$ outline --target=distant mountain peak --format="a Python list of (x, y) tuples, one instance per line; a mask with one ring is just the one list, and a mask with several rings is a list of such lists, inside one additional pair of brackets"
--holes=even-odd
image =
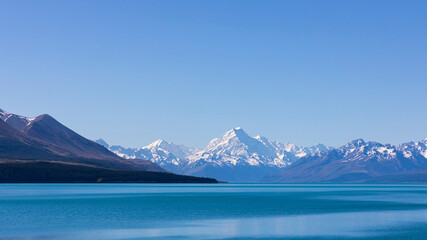
[(361, 138), (359, 139), (357, 139), (353, 140), (345, 145), (347, 147), (357, 147), (357, 148), (362, 146), (366, 144), (366, 142)]
[(167, 145), (170, 145), (170, 143), (162, 139), (159, 139), (157, 140), (145, 147), (143, 148), (156, 148)]
[(254, 139), (248, 135), (241, 127), (236, 127), (238, 128), (234, 128), (226, 132), (220, 139), (226, 139), (235, 138), (235, 137), (242, 141), (249, 140), (249, 141)]
[(97, 140), (93, 141), (103, 146), (108, 149), (109, 147), (109, 145), (104, 139), (100, 138), (99, 139), (95, 139)]

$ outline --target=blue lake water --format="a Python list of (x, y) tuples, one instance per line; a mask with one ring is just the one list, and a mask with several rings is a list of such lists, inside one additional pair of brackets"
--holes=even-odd
[(0, 188), (0, 240), (41, 239), (215, 239), (407, 239), (427, 239), (427, 185), (307, 184), (213, 184), (209, 185), (197, 184), (2, 184)]

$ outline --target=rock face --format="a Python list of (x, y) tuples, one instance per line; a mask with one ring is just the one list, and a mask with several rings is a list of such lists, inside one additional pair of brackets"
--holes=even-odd
[[(277, 142), (273, 142), (263, 136), (250, 137), (242, 128), (238, 127), (226, 132), (222, 137), (213, 139), (206, 148), (200, 150), (170, 143), (163, 140), (159, 140), (145, 147), (139, 148), (124, 148), (120, 146), (108, 146), (108, 149), (120, 156), (127, 158), (138, 158), (151, 160), (168, 170), (176, 173), (208, 177), (214, 177), (220, 180), (236, 182), (255, 182), (259, 181), (266, 175), (278, 172), (295, 161), (302, 157), (309, 156), (318, 156), (331, 149), (322, 145), (305, 148), (298, 147), (292, 144), (284, 144)], [(107, 144), (102, 139), (98, 139), (97, 142), (101, 144)]]
[[(264, 181), (275, 182), (358, 182), (396, 182), (396, 178), (400, 182), (423, 182), (420, 172), (427, 170), (427, 139), (417, 142), (412, 142), (403, 144), (396, 146), (388, 144), (382, 144), (372, 141), (366, 142), (362, 139), (357, 139), (337, 149), (332, 150), (319, 156), (305, 157), (297, 161), (291, 166), (285, 169), (280, 173), (266, 177)], [(413, 177), (417, 175), (418, 179)]]

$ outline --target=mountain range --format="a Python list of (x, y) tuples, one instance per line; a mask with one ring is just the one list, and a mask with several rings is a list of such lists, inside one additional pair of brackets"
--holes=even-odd
[(163, 140), (158, 140), (147, 146), (139, 148), (127, 148), (116, 145), (109, 146), (103, 139), (94, 140), (118, 155), (128, 159), (138, 158), (151, 160), (167, 170), (178, 173), (196, 176), (210, 177), (226, 181), (239, 182), (256, 182), (261, 180), (265, 176), (270, 174), (277, 173), (294, 162), (303, 157), (310, 156), (319, 156), (332, 149), (321, 144), (311, 147), (299, 147), (292, 144), (283, 144), (279, 142), (270, 140), (262, 136), (250, 137), (242, 128), (238, 127), (226, 132), (222, 137), (213, 139), (204, 149), (189, 148), (182, 145), (176, 145)]
[[(103, 179), (102, 175), (110, 181), (135, 181), (156, 182), (159, 178), (163, 182), (168, 182), (168, 179), (177, 179), (181, 182), (198, 182), (215, 181), (191, 177), (179, 177), (166, 171), (151, 161), (139, 159), (125, 159), (111, 152), (101, 145), (87, 139), (66, 127), (49, 115), (44, 114), (34, 118), (30, 118), (10, 113), (0, 109), (0, 171), (2, 175), (0, 182), (8, 182), (7, 176), (17, 182), (30, 182), (35, 179), (51, 182), (59, 181), (48, 177), (54, 175), (46, 169), (54, 169), (58, 172), (62, 171), (64, 175), (56, 175), (62, 179), (74, 179), (78, 182), (89, 179)], [(39, 164), (48, 162), (49, 164)], [(35, 174), (38, 170), (40, 174)], [(63, 178), (66, 174), (68, 178)]]
[(333, 183), (346, 182), (427, 182), (427, 139), (416, 142), (411, 142), (398, 145), (383, 144), (372, 141), (366, 142), (362, 139), (357, 139), (337, 148), (330, 147), (320, 144), (310, 147), (300, 147), (290, 143), (285, 144), (260, 136), (250, 137), (242, 128), (238, 127), (226, 132), (222, 137), (213, 139), (204, 149), (189, 148), (182, 145), (176, 145), (163, 140), (158, 140), (147, 146), (140, 148), (126, 148), (115, 145), (111, 146), (101, 139), (95, 140), (118, 155), (129, 159), (138, 158), (151, 160), (169, 171), (196, 176), (210, 177), (231, 182), (273, 182), (306, 183), (329, 182)]

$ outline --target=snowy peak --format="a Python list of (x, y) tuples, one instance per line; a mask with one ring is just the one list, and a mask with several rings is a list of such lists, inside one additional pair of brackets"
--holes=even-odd
[(230, 130), (225, 133), (222, 137), (218, 138), (212, 140), (204, 150), (207, 153), (238, 156), (245, 156), (247, 157), (255, 153), (261, 154), (266, 156), (271, 155), (267, 148), (261, 142), (256, 139), (249, 136), (242, 128), (238, 127)]
[(398, 146), (397, 147), (398, 150), (402, 151), (405, 157), (409, 159), (413, 159), (418, 158), (421, 156), (427, 159), (427, 137), (426, 139), (418, 141), (419, 142), (411, 142), (402, 144)]
[(177, 145), (166, 141), (161, 139), (158, 140), (142, 148), (150, 151), (154, 153), (159, 152), (157, 151), (162, 151), (165, 153), (170, 153), (177, 157), (181, 159), (183, 159), (187, 157), (197, 151), (199, 149), (191, 148), (187, 147), (183, 145)]
[(237, 139), (242, 142), (250, 141), (253, 139), (240, 127), (236, 127), (238, 128), (234, 128), (228, 131), (220, 138), (222, 142), (226, 142), (230, 140)]
[(244, 139), (251, 138), (241, 127), (236, 127), (226, 132), (223, 136), (223, 138), (231, 138), (236, 137), (240, 139)]
[(345, 145), (346, 148), (357, 148), (362, 146), (366, 144), (364, 140), (362, 139), (358, 139), (354, 140), (350, 142)]
[(239, 128), (234, 128), (226, 132), (222, 137), (213, 139), (204, 150), (197, 153), (189, 157), (189, 164), (198, 164), (201, 162), (214, 166), (227, 166), (231, 167), (240, 166), (246, 166), (261, 167), (265, 166), (279, 168), (289, 165), (287, 157), (284, 161), (284, 158), (278, 154), (278, 148), (266, 138), (261, 136), (254, 137), (250, 137), (242, 128), (238, 127)]
[(388, 161), (395, 160), (398, 156), (398, 147), (388, 144), (383, 145), (383, 144), (374, 141), (370, 141), (366, 142), (360, 138), (356, 140), (352, 141), (345, 145), (337, 149), (337, 152), (343, 156), (343, 162), (350, 162), (354, 161), (358, 162), (375, 161), (379, 162), (384, 161)]
[(14, 128), (21, 132), (36, 118), (30, 118), (22, 116), (15, 114), (9, 113), (1, 109), (0, 110), (0, 119), (7, 123)]
[(164, 147), (168, 145), (169, 145), (169, 143), (161, 139), (157, 140), (154, 142), (146, 146), (145, 148), (152, 149), (157, 148)]

